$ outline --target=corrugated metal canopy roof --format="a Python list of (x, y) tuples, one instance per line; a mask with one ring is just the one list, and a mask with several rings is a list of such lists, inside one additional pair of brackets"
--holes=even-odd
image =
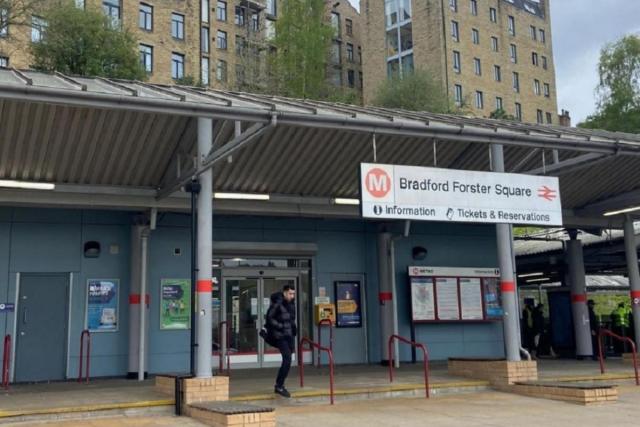
[(364, 161), (389, 163), (473, 170), (490, 170), (489, 143), (500, 143), (505, 145), (505, 168), (510, 172), (558, 175), (560, 179), (564, 208), (588, 215), (600, 215), (610, 199), (615, 207), (626, 207), (640, 191), (640, 135), (618, 133), (486, 119), (330, 103), (208, 89), (155, 85), (138, 82), (68, 76), (0, 68), (0, 179), (43, 181), (80, 186), (105, 186), (144, 191), (146, 196), (160, 194), (192, 169), (197, 135), (197, 117), (211, 117), (214, 121), (214, 149), (229, 147), (234, 140), (234, 123), (241, 120), (244, 133), (256, 130), (254, 124), (263, 124), (256, 137), (228, 156), (220, 156), (214, 168), (214, 187), (216, 191), (258, 193), (310, 198), (356, 198), (358, 194), (358, 164)]

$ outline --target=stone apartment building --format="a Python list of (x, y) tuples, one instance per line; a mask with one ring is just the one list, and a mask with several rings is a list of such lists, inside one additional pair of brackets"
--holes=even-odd
[(524, 122), (558, 124), (558, 114), (550, 19), (549, 0), (363, 0), (364, 40), (366, 51), (363, 64), (364, 76), (364, 99), (366, 104), (374, 98), (377, 88), (388, 77), (414, 70), (426, 70), (442, 83), (455, 103), (476, 116), (488, 117), (496, 110), (500, 109)]
[[(275, 25), (278, 15), (278, 0), (75, 0), (78, 7), (99, 7), (119, 25), (130, 30), (139, 43), (140, 59), (152, 83), (169, 84), (187, 77), (212, 88), (249, 90), (260, 84), (265, 72), (264, 52), (272, 48), (268, 40), (275, 35)], [(362, 86), (361, 68), (360, 15), (346, 0), (327, 3), (327, 17), (337, 29), (328, 68), (328, 78), (342, 88), (352, 88), (360, 93)], [(46, 22), (36, 14), (21, 18), (22, 25), (1, 25), (4, 11), (0, 10), (0, 66), (25, 69), (30, 67), (29, 44), (38, 41), (46, 32)]]

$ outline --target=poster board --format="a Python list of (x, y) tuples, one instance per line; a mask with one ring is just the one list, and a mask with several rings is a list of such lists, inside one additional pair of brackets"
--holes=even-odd
[(160, 289), (161, 294), (160, 299), (160, 330), (182, 330), (190, 328), (191, 316), (191, 300), (190, 296), (191, 290), (191, 281), (188, 279), (162, 279)]
[(87, 279), (87, 286), (86, 315), (86, 328), (91, 332), (117, 332), (119, 327), (119, 279)]
[(501, 297), (499, 287), (499, 270), (495, 268), (466, 268), (444, 267), (409, 267), (409, 271), (412, 317), (413, 323), (434, 322), (479, 322), (499, 320), (502, 316)]
[(346, 328), (347, 327), (358, 328), (362, 326), (362, 317), (361, 290), (362, 282), (359, 280), (352, 280), (348, 281), (334, 281), (336, 301), (336, 327)]

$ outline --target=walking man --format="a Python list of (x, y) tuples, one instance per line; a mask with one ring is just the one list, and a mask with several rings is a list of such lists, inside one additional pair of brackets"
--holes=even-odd
[(269, 341), (273, 342), (279, 350), (282, 357), (282, 363), (277, 375), (274, 392), (289, 399), (290, 395), (284, 385), (290, 369), (292, 356), (295, 348), (294, 338), (297, 334), (295, 307), (295, 288), (290, 285), (285, 285), (282, 292), (277, 292), (271, 295), (271, 304), (266, 315), (266, 324)]

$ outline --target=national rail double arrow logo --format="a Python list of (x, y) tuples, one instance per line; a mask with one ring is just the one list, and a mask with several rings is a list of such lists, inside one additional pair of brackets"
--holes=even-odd
[(549, 201), (552, 201), (558, 197), (557, 195), (557, 191), (552, 189), (545, 185), (538, 189), (538, 197), (543, 198)]

